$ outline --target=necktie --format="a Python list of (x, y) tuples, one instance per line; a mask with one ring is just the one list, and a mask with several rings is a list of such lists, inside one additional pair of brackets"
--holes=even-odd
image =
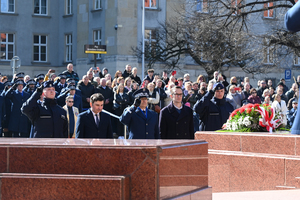
[(96, 124), (98, 128), (99, 126), (99, 119), (98, 114), (95, 114), (96, 118)]
[(146, 110), (143, 110), (144, 115), (146, 115)]

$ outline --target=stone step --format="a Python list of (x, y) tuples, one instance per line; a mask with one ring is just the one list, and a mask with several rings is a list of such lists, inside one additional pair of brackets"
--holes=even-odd
[(1, 185), (1, 200), (42, 199), (83, 199), (81, 200), (90, 199), (118, 199), (122, 200), (130, 199), (129, 186), (129, 178), (124, 176), (80, 175), (45, 174), (26, 174), (20, 173), (16, 174), (10, 173), (0, 173)]

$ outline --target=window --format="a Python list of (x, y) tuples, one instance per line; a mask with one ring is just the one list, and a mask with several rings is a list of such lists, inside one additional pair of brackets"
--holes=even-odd
[[(274, 16), (274, 9), (267, 9), (269, 10), (265, 10), (264, 13), (264, 17), (267, 18), (273, 18)], [(265, 3), (264, 6), (264, 8), (274, 7), (272, 6), (274, 5), (273, 2), (268, 2), (270, 3)]]
[(15, 5), (14, 0), (1, 0), (1, 12), (6, 13), (14, 13), (15, 11)]
[(156, 52), (155, 54), (155, 48), (157, 40), (156, 39), (156, 31), (154, 30), (145, 30), (145, 46), (148, 48), (145, 48), (147, 52), (152, 54), (152, 56), (155, 56)]
[(145, 0), (145, 8), (157, 8), (157, 5), (156, 0)]
[(72, 60), (72, 36), (73, 35), (69, 34), (67, 35), (66, 36), (66, 56), (65, 61), (67, 62), (71, 62)]
[(266, 64), (273, 64), (274, 62), (274, 48), (270, 47), (265, 47), (264, 50), (264, 57), (263, 62)]
[(96, 10), (101, 9), (101, 0), (95, 0), (94, 3), (94, 9)]
[(39, 15), (47, 15), (47, 0), (34, 0), (34, 14)]
[[(101, 30), (95, 30), (94, 33), (94, 37), (93, 35), (94, 40), (94, 44), (97, 45), (101, 45)], [(96, 60), (97, 59), (101, 59), (101, 54), (97, 54)]]
[(239, 8), (241, 5), (241, 0), (231, 0), (231, 5), (233, 12), (234, 10), (233, 15), (237, 15), (241, 14), (241, 9)]
[(72, 8), (73, 0), (66, 0), (66, 15), (71, 15), (72, 13)]
[(197, 3), (196, 8), (198, 12), (200, 12), (207, 13), (208, 11), (208, 0), (197, 0)]
[(41, 35), (34, 35), (34, 56), (33, 60), (39, 62), (46, 62), (47, 60), (47, 36)]
[(6, 33), (0, 33), (1, 34), (0, 47), (0, 60), (11, 60), (13, 57), (15, 53), (15, 41), (14, 34)]

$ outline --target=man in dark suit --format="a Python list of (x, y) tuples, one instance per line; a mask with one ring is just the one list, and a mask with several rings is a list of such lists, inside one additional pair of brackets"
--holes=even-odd
[(157, 113), (147, 108), (148, 104), (149, 91), (145, 88), (137, 90), (134, 94), (133, 94), (135, 98), (134, 105), (124, 110), (123, 114), (120, 118), (120, 120), (123, 124), (128, 126), (129, 132), (129, 139), (160, 139), (158, 127), (158, 118)]
[(171, 91), (172, 102), (161, 110), (159, 120), (159, 128), (162, 140), (163, 139), (194, 139), (194, 135), (193, 114), (193, 110), (182, 103), (182, 99), (183, 93), (182, 88), (179, 86), (175, 86)]
[(113, 111), (113, 104), (114, 96), (113, 92), (110, 88), (106, 86), (106, 80), (105, 78), (101, 78), (100, 83), (100, 84), (96, 89), (96, 93), (101, 93), (104, 97), (104, 107), (103, 109), (107, 111), (112, 113)]
[(78, 115), (76, 126), (76, 138), (112, 138), (112, 133), (111, 120), (109, 115), (105, 113), (102, 112), (103, 107), (104, 103), (104, 99), (103, 95), (99, 93), (94, 93), (90, 98), (90, 109)]

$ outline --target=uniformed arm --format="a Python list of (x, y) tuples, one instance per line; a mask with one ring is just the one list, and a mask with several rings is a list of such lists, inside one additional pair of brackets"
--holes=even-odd
[(159, 121), (159, 131), (161, 139), (166, 139), (168, 138), (167, 133), (167, 121), (166, 117), (164, 113), (168, 111), (166, 110), (162, 110), (164, 111), (160, 112)]
[(37, 117), (38, 119), (39, 113), (38, 105), (37, 101), (40, 97), (42, 93), (40, 92), (35, 91), (29, 99), (25, 102), (23, 104), (21, 108), (21, 112), (27, 116), (31, 121), (34, 121)]
[(75, 133), (76, 131), (76, 136), (74, 137), (79, 138), (84, 138), (85, 134), (84, 133), (84, 124), (82, 116), (84, 116), (80, 114), (80, 116), (79, 114), (77, 120), (76, 125), (76, 129)]
[(289, 10), (288, 11), (285, 16), (285, 27), (286, 27), (288, 31), (296, 32), (300, 30), (300, 26), (299, 22), (300, 18), (300, 3), (298, 2)]
[(156, 91), (155, 90), (156, 94), (156, 98), (149, 98), (148, 101), (149, 104), (158, 104), (160, 99), (159, 93)]
[(12, 87), (6, 91), (5, 96), (7, 98), (11, 100), (12, 100), (14, 91), (15, 91), (15, 88)]
[(208, 109), (210, 100), (213, 98), (214, 94), (215, 93), (211, 90), (210, 90), (201, 98), (203, 99), (198, 100), (196, 104), (194, 106), (194, 111), (199, 114), (200, 118), (201, 119), (202, 119), (204, 115), (205, 117), (206, 112), (204, 112)]
[(122, 123), (127, 126), (129, 126), (131, 121), (131, 119), (136, 109), (136, 108), (133, 104), (132, 106), (125, 109), (123, 113), (120, 117), (119, 119), (121, 123)]
[(63, 106), (65, 104), (65, 100), (67, 95), (69, 91), (70, 90), (66, 90), (66, 91), (60, 94), (57, 98), (57, 103), (61, 106)]

